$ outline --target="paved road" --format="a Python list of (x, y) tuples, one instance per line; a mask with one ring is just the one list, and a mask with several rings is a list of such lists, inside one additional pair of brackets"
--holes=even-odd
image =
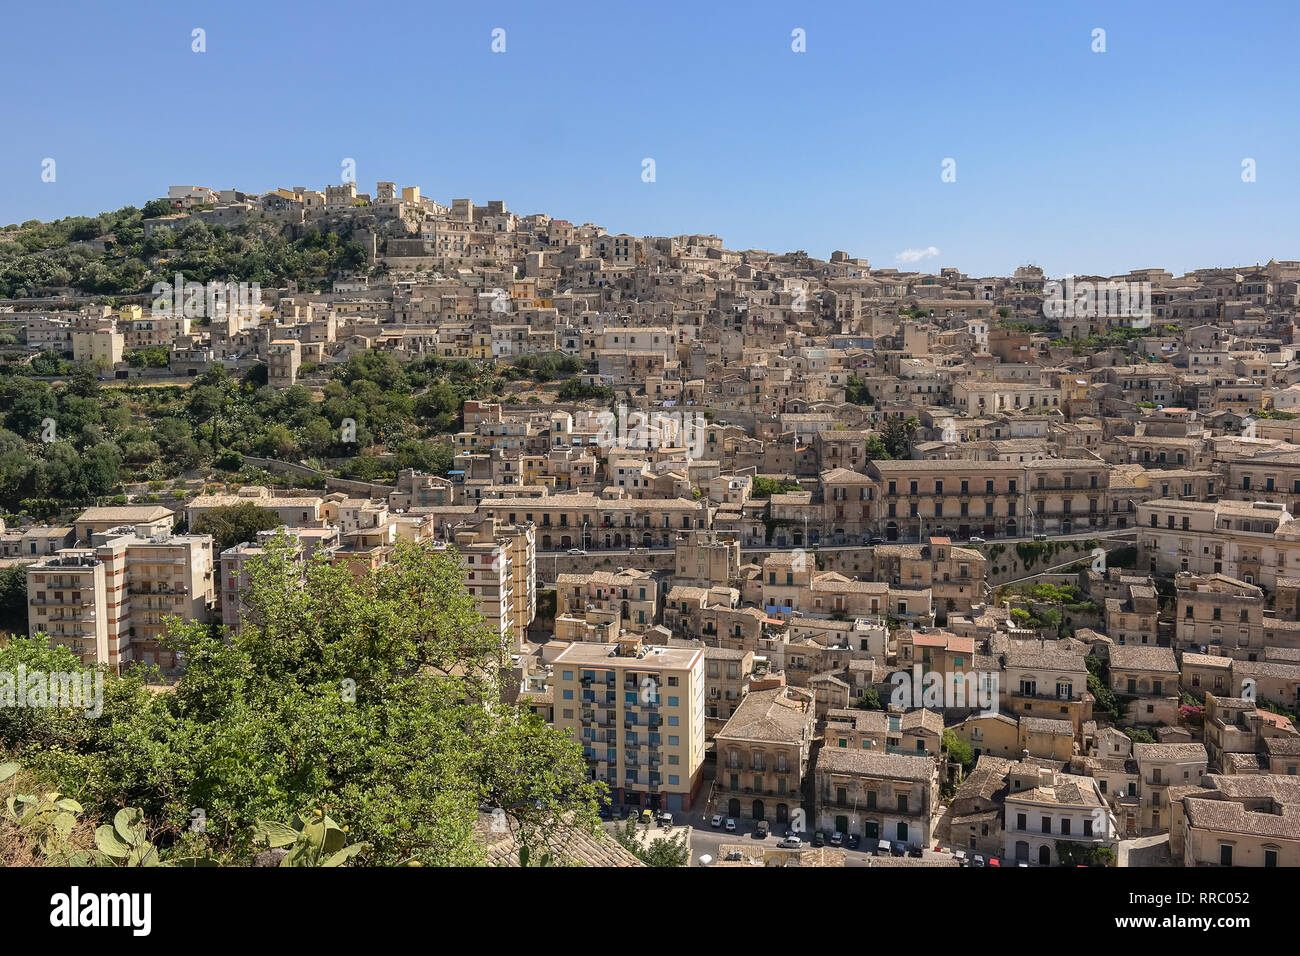
[[(720, 847), (724, 844), (742, 844), (756, 847), (763, 846), (775, 849), (779, 840), (784, 836), (784, 828), (779, 832), (773, 832), (760, 841), (755, 835), (753, 821), (737, 819), (737, 832), (729, 832), (720, 827), (716, 829), (710, 825), (711, 816), (692, 813), (687, 821), (682, 814), (675, 814), (675, 826), (667, 831), (656, 826), (651, 828), (650, 840), (659, 835), (678, 835), (684, 826), (691, 830), (688, 842), (691, 853), (690, 858), (692, 866), (705, 866), (701, 859), (707, 855), (712, 863), (720, 858)], [(847, 844), (836, 849), (844, 850), (846, 867), (870, 867), (873, 854), (861, 849), (850, 849)], [(923, 853), (926, 858), (947, 858), (947, 854), (936, 854), (926, 849)], [(604, 823), (606, 830), (612, 833), (616, 823), (612, 821)]]

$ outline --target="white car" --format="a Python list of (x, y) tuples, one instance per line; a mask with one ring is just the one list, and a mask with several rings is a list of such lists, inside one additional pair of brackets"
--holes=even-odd
[(715, 814), (711, 819), (711, 827), (718, 828), (723, 825), (723, 818), (721, 814)]
[(735, 832), (737, 828), (736, 821), (732, 818), (728, 818), (725, 822), (724, 829), (728, 832)]
[(571, 555), (584, 555), (587, 553), (584, 549), (578, 548), (570, 548), (567, 553)]
[(802, 847), (802, 842), (800, 838), (796, 836), (787, 836), (778, 842), (777, 847), (785, 849), (798, 849)]

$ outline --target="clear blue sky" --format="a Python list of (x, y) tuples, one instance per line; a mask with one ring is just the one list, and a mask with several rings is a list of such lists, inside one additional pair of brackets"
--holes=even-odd
[[(917, 267), (956, 266), (973, 275), (1003, 274), (1032, 261), (1056, 275), (1160, 267), (1174, 270), (1300, 257), (1297, 4), (1270, 0), (1238, 9), (1211, 2), (841, 3), (632, 2), (148, 3), (74, 4), (58, 1), (8, 5), (0, 46), (8, 86), (0, 107), (0, 223), (92, 213), (157, 198), (173, 183), (262, 190), (339, 182), (343, 158), (354, 158), (363, 193), (379, 179), (420, 186), (432, 198), (502, 199), (518, 213), (540, 212), (633, 234), (718, 233), (731, 248), (803, 249), (822, 257), (839, 248), (888, 268), (904, 249), (939, 249)], [(506, 53), (491, 52), (491, 30), (506, 29)], [(192, 29), (205, 29), (207, 53), (191, 52)], [(941, 182), (941, 162), (956, 159), (957, 182)], [(56, 182), (40, 181), (45, 156), (57, 161)], [(644, 157), (656, 160), (657, 182), (641, 182)], [(1106, 29), (1106, 53), (1092, 53), (1092, 30)], [(790, 50), (794, 28), (806, 30), (806, 53)], [(1257, 182), (1242, 183), (1241, 162), (1257, 162)]]

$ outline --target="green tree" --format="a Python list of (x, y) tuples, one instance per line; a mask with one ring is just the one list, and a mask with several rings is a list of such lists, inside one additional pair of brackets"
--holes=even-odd
[(919, 426), (919, 420), (912, 415), (905, 419), (897, 418), (890, 418), (880, 430), (881, 439), (890, 456), (895, 459), (905, 459), (910, 457), (911, 449), (911, 438)]
[[(141, 675), (105, 676), (103, 715), (92, 721), (79, 712), (44, 708), (0, 708), (0, 736), (28, 766), (96, 814), (109, 817), (120, 806), (140, 807), (161, 852), (170, 853), (184, 838), (194, 806), (205, 810), (210, 851), (224, 862), (245, 862), (259, 848), (254, 836), (259, 821), (290, 820), (305, 807), (337, 808), (350, 825), (348, 841), (369, 844), (367, 864), (476, 865), (485, 859), (475, 828), (484, 803), (504, 808), (529, 847), (543, 855), (570, 826), (596, 831), (595, 810), (606, 789), (588, 777), (579, 743), (502, 698), (500, 674), (509, 661), (499, 634), (489, 627), (465, 587), (456, 554), (402, 541), (385, 567), (357, 571), (322, 554), (304, 561), (283, 536), (249, 564), (241, 632), (228, 638), (205, 623), (170, 621), (167, 643), (185, 654), (188, 667), (171, 694), (150, 693)], [(78, 664), (65, 648), (50, 649), (43, 639), (19, 638), (0, 648), (0, 670), (26, 664), (48, 670), (75, 670)]]
[(853, 706), (858, 709), (869, 710), (882, 710), (883, 708), (878, 691), (874, 688), (867, 687), (863, 691), (855, 701)]
[(27, 601), (26, 570), (25, 566), (10, 566), (0, 570), (0, 631), (23, 634), (27, 632), (28, 612)]
[(942, 742), (944, 749), (948, 752), (949, 759), (961, 764), (965, 771), (974, 766), (975, 760), (971, 747), (964, 741), (957, 737), (952, 729), (944, 729), (942, 736)]
[(214, 549), (219, 552), (240, 543), (255, 540), (258, 531), (277, 529), (283, 523), (275, 512), (261, 507), (251, 502), (217, 507), (203, 512), (195, 521), (191, 532), (195, 534), (211, 534), (214, 539)]
[(630, 818), (623, 824), (615, 824), (615, 840), (649, 867), (683, 867), (689, 864), (688, 830), (684, 826), (674, 836), (660, 836), (650, 839), (650, 824), (641, 822), (636, 818)]

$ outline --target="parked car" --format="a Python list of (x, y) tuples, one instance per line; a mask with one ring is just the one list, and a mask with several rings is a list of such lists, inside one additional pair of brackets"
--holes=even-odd
[(903, 857), (906, 853), (906, 847), (904, 844), (895, 842), (891, 846), (891, 856), (896, 857)]
[(666, 828), (670, 828), (673, 826), (674, 820), (672, 813), (668, 812), (661, 812), (658, 816), (658, 822), (661, 827)]
[(836, 831), (831, 835), (830, 842), (832, 846), (842, 846), (844, 839), (844, 835), (841, 831)]
[(761, 820), (757, 822), (755, 830), (755, 836), (759, 839), (765, 839), (770, 833), (770, 826), (767, 820)]
[(641, 822), (649, 826), (653, 821), (653, 812), (649, 809), (644, 809), (641, 813)]
[(869, 537), (868, 542), (868, 546), (876, 546), (884, 544), (884, 538), (879, 536), (874, 535)]
[(584, 555), (587, 553), (584, 549), (578, 548), (570, 548), (567, 553), (571, 555)]
[(779, 848), (788, 849), (800, 849), (802, 846), (802, 842), (798, 836), (789, 836), (780, 840), (777, 844)]
[(737, 829), (737, 825), (734, 818), (728, 818), (725, 822), (724, 829), (728, 832), (735, 832)]
[(721, 814), (714, 814), (711, 819), (711, 826), (715, 828), (720, 828), (723, 824), (723, 818)]
[(982, 537), (978, 536), (971, 536), (967, 539), (969, 544), (984, 544), (986, 540)]
[(923, 849), (919, 846), (912, 846), (907, 848), (907, 856), (915, 858), (922, 858), (923, 854)]
[(1036, 542), (1043, 542), (1048, 540), (1048, 535), (1042, 532), (1033, 534), (1032, 539)]
[(813, 847), (824, 847), (826, 842), (825, 834), (821, 831), (818, 831), (813, 835), (812, 842)]
[(850, 834), (848, 838), (848, 842), (850, 849), (858, 849), (861, 840), (857, 834)]

